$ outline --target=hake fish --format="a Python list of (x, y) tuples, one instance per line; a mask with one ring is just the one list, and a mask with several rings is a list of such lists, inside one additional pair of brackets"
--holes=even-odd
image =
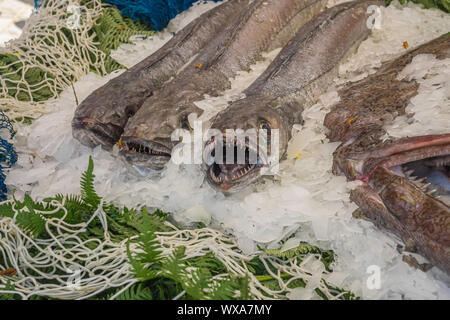
[(83, 144), (92, 147), (99, 145), (110, 148), (118, 141), (129, 118), (137, 112), (147, 98), (151, 96), (168, 81), (177, 74), (182, 67), (203, 48), (207, 45), (225, 28), (234, 22), (235, 18), (247, 9), (250, 4), (250, 0), (230, 0), (208, 11), (190, 23), (180, 31), (160, 49), (150, 56), (92, 93), (77, 108), (72, 122), (73, 136)]
[(254, 0), (241, 15), (206, 47), (179, 73), (175, 79), (166, 85), (158, 93), (147, 99), (142, 107), (127, 123), (121, 141), (123, 148), (121, 152), (126, 161), (141, 168), (160, 169), (171, 159), (171, 153), (175, 143), (171, 139), (171, 135), (175, 130), (180, 128), (191, 130), (187, 115), (194, 113), (200, 114), (202, 110), (197, 107), (194, 102), (203, 100), (205, 95), (218, 96), (232, 85), (230, 79), (235, 77), (239, 71), (247, 70), (260, 59), (263, 52), (281, 46), (290, 39), (295, 32), (324, 8), (326, 1), (322, 0)]
[(440, 134), (394, 139), (386, 139), (386, 132), (383, 128), (384, 123), (398, 116), (406, 115), (405, 109), (412, 97), (417, 96), (419, 85), (415, 80), (399, 79), (397, 75), (419, 54), (429, 54), (440, 60), (450, 58), (450, 33), (431, 41), (382, 66), (376, 73), (364, 79), (346, 86), (339, 91), (340, 101), (325, 118), (325, 126), (330, 129), (328, 136), (333, 141), (342, 141), (342, 145), (334, 153), (333, 173), (345, 175), (349, 180), (359, 180), (364, 183), (351, 192), (351, 198), (360, 208), (359, 217), (368, 219), (381, 229), (394, 233), (405, 242), (407, 250), (419, 253), (427, 257), (432, 264), (450, 274), (450, 202), (448, 201), (450, 193), (450, 132)]
[[(282, 157), (286, 151), (293, 125), (302, 123), (302, 111), (314, 103), (320, 94), (325, 92), (336, 76), (339, 63), (345, 59), (359, 43), (367, 37), (371, 31), (367, 24), (369, 16), (368, 7), (372, 5), (382, 5), (381, 1), (356, 1), (338, 5), (324, 11), (300, 29), (262, 75), (245, 91), (246, 97), (231, 104), (228, 108), (217, 115), (212, 124), (212, 128), (222, 131), (223, 141), (214, 137), (206, 144), (204, 159), (215, 158), (217, 145), (225, 147), (221, 154), (225, 156), (228, 142), (234, 138), (227, 136), (226, 129), (257, 130), (265, 130), (269, 138), (273, 130), (279, 130), (279, 153)], [(216, 159), (205, 164), (207, 180), (216, 189), (228, 193), (235, 192), (249, 185), (261, 176), (261, 169), (267, 166), (266, 159), (261, 159), (257, 150), (246, 141), (245, 145), (235, 140), (234, 145), (234, 153), (245, 153), (245, 160), (243, 164), (236, 160), (226, 163), (225, 159)], [(253, 154), (258, 154), (253, 164), (249, 160)], [(273, 147), (268, 138), (268, 152)]]

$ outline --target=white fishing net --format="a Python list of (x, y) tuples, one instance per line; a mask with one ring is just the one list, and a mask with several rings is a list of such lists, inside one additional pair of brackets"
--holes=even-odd
[[(0, 218), (0, 256), (10, 261), (8, 267), (0, 260), (0, 270), (14, 269), (13, 289), (8, 287), (8, 277), (0, 277), (0, 293), (18, 294), (24, 299), (28, 299), (32, 296), (43, 296), (61, 299), (84, 299), (95, 296), (107, 289), (118, 287), (124, 287), (110, 298), (113, 299), (138, 281), (131, 274), (131, 266), (128, 262), (127, 251), (127, 242), (134, 237), (115, 243), (110, 239), (106, 214), (102, 208), (103, 202), (87, 222), (74, 225), (63, 221), (67, 215), (64, 198), (61, 202), (53, 200), (49, 204), (56, 209), (49, 211), (34, 210), (37, 214), (48, 215), (63, 211), (64, 215), (60, 218), (51, 218), (46, 220), (46, 231), (50, 237), (33, 239), (30, 235), (17, 226), (16, 221), (19, 212), (13, 202), (14, 218)], [(174, 231), (156, 233), (157, 239), (163, 250), (163, 254), (168, 255), (181, 246), (186, 248), (186, 259), (202, 256), (212, 253), (227, 269), (229, 274), (243, 277), (249, 275), (251, 293), (258, 299), (268, 299), (281, 298), (291, 295), (297, 295), (300, 288), (292, 289), (287, 285), (300, 278), (308, 284), (304, 290), (312, 295), (315, 288), (319, 288), (329, 299), (338, 299), (343, 293), (333, 295), (322, 280), (322, 276), (328, 274), (319, 260), (320, 256), (310, 255), (301, 263), (297, 263), (297, 257), (287, 261), (265, 255), (259, 257), (270, 274), (279, 284), (280, 290), (272, 290), (263, 285), (247, 268), (246, 263), (254, 257), (242, 254), (235, 240), (214, 229), (206, 228), (195, 230), (180, 230), (168, 222), (165, 223)], [(81, 235), (85, 232), (94, 219), (99, 219), (103, 228), (104, 240), (94, 239), (82, 239)], [(130, 245), (132, 251), (136, 252), (136, 243)], [(221, 279), (224, 275), (217, 275), (212, 279)], [(183, 292), (175, 298), (179, 298), (185, 293)], [(277, 270), (276, 274), (270, 268)], [(31, 255), (31, 251), (38, 254)]]
[(102, 5), (100, 0), (85, 0), (81, 6), (80, 1), (72, 0), (45, 0), (40, 9), (34, 11), (24, 27), (23, 32), (19, 38), (9, 41), (5, 47), (0, 47), (0, 57), (9, 56), (0, 63), (0, 81), (1, 85), (0, 94), (0, 106), (10, 118), (27, 117), (35, 118), (48, 111), (48, 106), (37, 101), (47, 100), (57, 98), (59, 92), (70, 86), (74, 82), (90, 71), (105, 73), (104, 61), (106, 57), (104, 53), (98, 49), (91, 33), (92, 25), (102, 12)]
[[(70, 82), (64, 82), (66, 89), (57, 100), (31, 108), (31, 103), (23, 102), (16, 114), (37, 114), (46, 108), (55, 111), (33, 122), (31, 126), (18, 125), (19, 129), (15, 142), (19, 157), (18, 165), (9, 172), (6, 183), (10, 189), (16, 189), (16, 197), (20, 198), (26, 193), (36, 200), (59, 193), (79, 193), (79, 177), (90, 155), (95, 159), (96, 188), (105, 200), (130, 207), (138, 203), (172, 212), (179, 221), (201, 221), (230, 232), (236, 239), (209, 228), (189, 231), (173, 228), (172, 232), (158, 234), (158, 239), (168, 253), (177, 246), (185, 246), (187, 257), (193, 257), (211, 252), (225, 265), (230, 273), (242, 275), (246, 273), (244, 261), (250, 260), (258, 244), (263, 244), (272, 249), (280, 249), (280, 240), (293, 236), (294, 241), (306, 241), (326, 249), (333, 249), (338, 258), (333, 273), (326, 273), (317, 256), (312, 255), (298, 264), (295, 258), (285, 261), (264, 255), (260, 257), (281, 289), (276, 291), (264, 287), (256, 277), (251, 277), (251, 291), (257, 298), (284, 297), (295, 299), (317, 299), (314, 288), (319, 288), (331, 299), (331, 293), (324, 285), (324, 281), (351, 290), (364, 299), (408, 298), (433, 299), (445, 299), (449, 297), (448, 280), (440, 281), (441, 274), (436, 271), (425, 273), (412, 269), (402, 262), (396, 247), (397, 241), (373, 228), (372, 224), (352, 219), (350, 214), (357, 208), (347, 199), (351, 185), (346, 184), (345, 179), (331, 174), (332, 154), (337, 145), (328, 143), (324, 135), (323, 118), (338, 97), (333, 88), (320, 99), (320, 103), (304, 112), (305, 125), (296, 129), (289, 147), (288, 161), (282, 162), (282, 173), (273, 182), (268, 181), (258, 186), (258, 191), (227, 199), (206, 186), (200, 169), (195, 167), (181, 168), (170, 164), (159, 179), (138, 176), (126, 170), (123, 165), (114, 155), (99, 148), (92, 150), (81, 145), (72, 137), (70, 124), (76, 105)], [(88, 298), (109, 287), (129, 287), (136, 282), (130, 274), (130, 266), (127, 261), (125, 242), (115, 243), (107, 239), (95, 250), (89, 249), (86, 242), (79, 239), (79, 232), (88, 225), (71, 226), (57, 220), (49, 220), (48, 225), (52, 234), (52, 239), (32, 239), (20, 230), (10, 218), (0, 219), (0, 253), (7, 256), (19, 274), (15, 291), (25, 299), (36, 293), (61, 298)], [(383, 28), (375, 32), (361, 46), (357, 54), (342, 66), (341, 75), (336, 84), (365, 76), (384, 60), (393, 58), (405, 52), (402, 42), (408, 41), (411, 46), (426, 42), (450, 30), (450, 20), (441, 11), (420, 9), (416, 6), (399, 9), (392, 6), (383, 10)], [(135, 62), (142, 58), (142, 51), (153, 52), (171, 37), (167, 31), (156, 36), (124, 47), (116, 52), (118, 60)], [(80, 101), (116, 74), (103, 78), (91, 73), (73, 85)], [(66, 285), (73, 283), (73, 273), (62, 276), (43, 268), (72, 268), (76, 257), (84, 262), (77, 291)], [(372, 265), (380, 266), (383, 282), (380, 290), (366, 289), (367, 267)], [(228, 102), (227, 96), (198, 103), (210, 115)], [(236, 78), (236, 88), (230, 91), (230, 96), (249, 85), (247, 77)], [(293, 280), (302, 278), (306, 283), (306, 288), (291, 289), (287, 287)], [(42, 252), (32, 259), (28, 253), (34, 249)], [(105, 221), (103, 212), (98, 210), (95, 218)], [(54, 285), (48, 285), (44, 279), (54, 279)], [(40, 272), (38, 276), (32, 275), (33, 268)], [(10, 266), (0, 265), (0, 271)], [(107, 223), (103, 229), (107, 234)], [(14, 99), (14, 106), (20, 104)]]

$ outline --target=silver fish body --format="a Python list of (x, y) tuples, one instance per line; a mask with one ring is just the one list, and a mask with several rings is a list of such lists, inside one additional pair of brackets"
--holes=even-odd
[(160, 49), (150, 56), (92, 93), (77, 107), (72, 123), (73, 135), (77, 140), (90, 147), (100, 145), (111, 147), (118, 141), (129, 118), (137, 112), (147, 98), (151, 96), (168, 81), (177, 74), (182, 67), (206, 45), (210, 43), (218, 33), (233, 22), (235, 18), (249, 6), (250, 0), (230, 0), (208, 11), (193, 21), (180, 31)]
[[(367, 22), (370, 15), (367, 10), (370, 5), (382, 5), (381, 1), (356, 1), (339, 5), (326, 10), (320, 14), (300, 29), (262, 75), (245, 91), (246, 97), (231, 104), (228, 108), (217, 115), (211, 127), (225, 133), (227, 129), (241, 129), (245, 131), (251, 129), (264, 129), (270, 134), (274, 129), (279, 131), (279, 154), (283, 155), (286, 151), (292, 128), (295, 123), (301, 123), (303, 110), (314, 103), (320, 94), (324, 93), (337, 74), (338, 64), (345, 59), (371, 31), (368, 27)], [(227, 192), (234, 192), (252, 183), (259, 177), (262, 165), (249, 163), (241, 164), (223, 164), (213, 163), (206, 166), (207, 179), (214, 188)], [(212, 148), (211, 144), (223, 143), (216, 139), (209, 141), (205, 150), (209, 152)], [(247, 150), (246, 153), (255, 152), (255, 150)]]
[(154, 95), (146, 100), (143, 106), (127, 123), (122, 138), (122, 155), (131, 164), (154, 169), (161, 169), (170, 159), (171, 151), (175, 143), (171, 139), (171, 134), (178, 128), (190, 129), (187, 120), (188, 115), (192, 113), (202, 113), (200, 109), (195, 106), (194, 102), (203, 100), (205, 95), (218, 96), (232, 85), (230, 79), (235, 77), (239, 71), (249, 70), (251, 65), (260, 59), (262, 52), (269, 50), (281, 45), (290, 39), (292, 30), (297, 30), (319, 12), (320, 12), (327, 2), (323, 0), (254, 0), (241, 15), (236, 17), (234, 22), (219, 35), (206, 47), (169, 83)]

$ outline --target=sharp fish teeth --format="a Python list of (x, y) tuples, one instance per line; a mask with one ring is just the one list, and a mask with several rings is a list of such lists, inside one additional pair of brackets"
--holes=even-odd
[(431, 184), (432, 183), (428, 183), (424, 184), (421, 188), (422, 190), (426, 190)]

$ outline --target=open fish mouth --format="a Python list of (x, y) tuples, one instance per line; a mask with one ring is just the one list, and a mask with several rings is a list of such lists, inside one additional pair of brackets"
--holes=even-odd
[(412, 182), (427, 194), (442, 200), (446, 205), (450, 206), (450, 155), (442, 156), (434, 157), (407, 163), (398, 167), (394, 167), (394, 172), (400, 169), (401, 174), (410, 181)]
[[(373, 180), (380, 180), (379, 177), (373, 177), (379, 167), (387, 169), (392, 173), (405, 179), (419, 189), (420, 191), (429, 196), (440, 199), (446, 206), (450, 206), (450, 134), (442, 134), (444, 135), (427, 136), (407, 138), (388, 146), (372, 151), (371, 155), (375, 157), (383, 157), (376, 161), (370, 161), (364, 165), (363, 171), (368, 173), (357, 178), (357, 179), (369, 182), (371, 185)], [(382, 183), (388, 183), (388, 181), (379, 181)]]
[[(420, 253), (430, 260), (431, 264), (441, 268), (450, 274), (450, 203), (449, 199), (450, 173), (450, 134), (405, 138), (368, 152), (355, 168), (358, 173), (364, 173), (357, 178), (366, 182), (352, 191), (350, 197), (360, 208), (362, 212), (362, 218), (367, 218), (380, 228), (385, 229), (399, 236), (405, 243), (408, 251)], [(426, 265), (418, 265), (422, 268)]]
[[(258, 154), (258, 148), (247, 141), (244, 142), (237, 139), (229, 141), (226, 139), (218, 139), (212, 138), (206, 145), (204, 151), (204, 159), (206, 163), (206, 177), (211, 186), (223, 192), (232, 193), (240, 190), (257, 180), (261, 173), (261, 169), (266, 166), (267, 161), (265, 156)], [(221, 151), (220, 155), (216, 154), (217, 150)]]
[(159, 143), (153, 141), (141, 139), (136, 137), (122, 137), (120, 141), (121, 152), (120, 153), (125, 160), (132, 165), (143, 168), (157, 169), (162, 169), (166, 163), (170, 161), (171, 157), (171, 149)]
[(78, 140), (83, 144), (92, 148), (98, 145), (108, 146), (112, 146), (119, 140), (122, 133), (123, 129), (119, 127), (112, 124), (107, 125), (89, 118), (74, 118), (72, 122), (72, 130), (74, 138)]

